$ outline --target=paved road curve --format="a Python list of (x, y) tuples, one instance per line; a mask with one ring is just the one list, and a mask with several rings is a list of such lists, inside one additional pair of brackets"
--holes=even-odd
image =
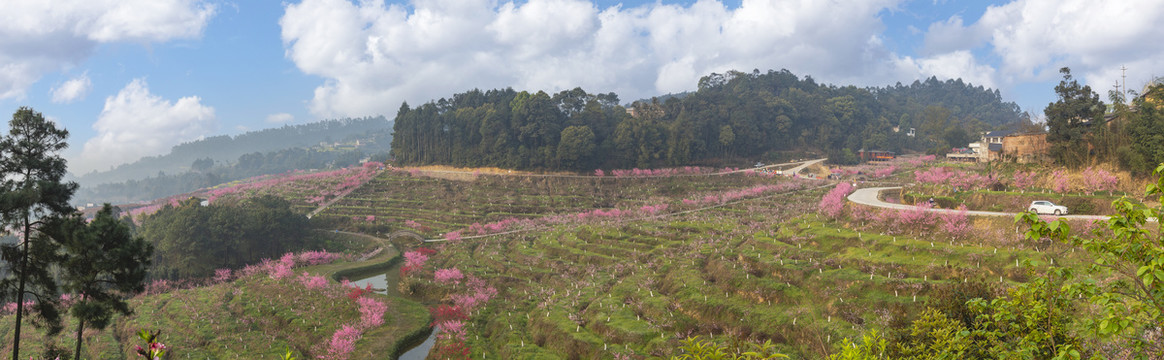
[[(811, 165), (819, 163), (827, 160), (827, 158), (823, 158), (821, 159), (811, 160), (803, 162), (801, 165), (794, 167), (782, 172), (786, 176), (790, 177)], [(776, 166), (775, 164), (771, 166)]]
[[(884, 202), (878, 198), (879, 193), (884, 190), (896, 190), (902, 188), (898, 186), (896, 187), (884, 187), (864, 188), (860, 189), (849, 195), (848, 200), (854, 203), (877, 207), (893, 209), (912, 209), (915, 207), (911, 205), (896, 204)], [(968, 215), (983, 216), (996, 216), (1015, 217), (1018, 213), (983, 211), (968, 211)], [(1103, 215), (1068, 215), (1061, 218), (1072, 220), (1107, 220), (1109, 216)], [(930, 212), (943, 213), (957, 212), (959, 210), (949, 209), (929, 209)]]

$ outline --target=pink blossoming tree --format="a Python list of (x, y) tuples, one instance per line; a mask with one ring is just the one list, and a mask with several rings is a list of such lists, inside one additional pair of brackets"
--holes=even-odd
[(384, 315), (387, 309), (387, 305), (383, 302), (366, 296), (364, 297), (360, 297), (356, 300), (360, 314), (361, 312), (360, 328), (366, 330), (382, 325)]
[(941, 221), (941, 226), (943, 230), (955, 238), (961, 238), (969, 234), (972, 228), (971, 224), (968, 217), (968, 211), (966, 205), (963, 204), (958, 207), (958, 212), (946, 212), (940, 215)]
[(451, 268), (447, 269), (439, 269), (435, 271), (434, 276), (436, 281), (440, 283), (450, 283), (459, 284), (463, 278), (463, 274), (459, 269), (455, 268)]
[(824, 196), (818, 205), (819, 211), (829, 217), (836, 218), (840, 216), (844, 207), (845, 197), (854, 190), (853, 186), (847, 182), (841, 182)]

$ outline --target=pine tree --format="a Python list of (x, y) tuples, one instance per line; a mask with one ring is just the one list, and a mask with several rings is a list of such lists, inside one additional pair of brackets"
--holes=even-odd
[(1085, 136), (1086, 128), (1100, 121), (1106, 108), (1098, 95), (1088, 86), (1082, 86), (1072, 78), (1069, 68), (1064, 67), (1060, 71), (1063, 75), (1063, 79), (1055, 89), (1058, 99), (1055, 103), (1050, 103), (1044, 111), (1047, 118), (1048, 131), (1047, 140), (1051, 147), (1051, 154), (1059, 164), (1074, 166), (1082, 166), (1087, 157), (1088, 145)]
[(49, 219), (73, 212), (68, 202), (77, 188), (77, 183), (62, 181), (66, 171), (66, 162), (58, 153), (67, 147), (68, 132), (45, 119), (42, 114), (27, 107), (21, 107), (14, 114), (9, 124), (9, 134), (0, 139), (0, 212), (0, 225), (20, 238), (16, 244), (6, 244), (0, 250), (3, 260), (10, 265), (10, 276), (0, 280), (0, 288), (5, 298), (16, 300), (17, 308), (13, 340), (13, 360), (18, 359), (21, 328), (26, 295), (31, 295), (36, 299), (32, 309), (40, 318), (34, 318), (34, 325), (44, 325), (52, 335), (61, 330), (57, 305), (59, 301), (55, 281), (49, 272), (50, 265), (60, 260), (52, 242), (41, 233)]
[(76, 336), (76, 349), (74, 359), (80, 359), (83, 332), (86, 325), (101, 330), (108, 326), (114, 312), (129, 316), (131, 310), (123, 298), (144, 290), (144, 283), (154, 248), (141, 237), (134, 235), (126, 224), (119, 220), (113, 208), (107, 202), (88, 225), (80, 215), (62, 219), (45, 231), (59, 244), (68, 258), (62, 263), (64, 290), (79, 297), (69, 312), (78, 320)]

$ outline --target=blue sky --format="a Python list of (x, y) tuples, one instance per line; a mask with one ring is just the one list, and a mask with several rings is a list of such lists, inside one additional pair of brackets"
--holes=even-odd
[(393, 116), (401, 101), (417, 104), (472, 88), (512, 87), (516, 89), (556, 91), (579, 86), (591, 92), (617, 92), (624, 101), (693, 89), (698, 78), (713, 71), (785, 69), (828, 83), (882, 86), (936, 76), (941, 79), (956, 78), (1001, 90), (1004, 98), (1037, 115), (1052, 100), (1059, 67), (1066, 66), (1105, 96), (1126, 65), (1128, 88), (1138, 89), (1155, 75), (1164, 75), (1164, 28), (1155, 23), (1164, 16), (1163, 1), (1002, 0), (998, 1), (898, 0), (827, 1), (823, 0), (705, 0), (699, 1), (471, 0), (356, 1), (340, 0), (238, 1), (193, 0), (4, 0), (6, 11), (0, 14), (0, 110), (29, 105), (71, 130), (70, 169), (84, 172), (167, 152), (172, 145), (201, 137), (348, 116)]

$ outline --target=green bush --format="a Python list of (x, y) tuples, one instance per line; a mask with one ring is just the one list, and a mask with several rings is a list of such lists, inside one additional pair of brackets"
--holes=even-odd
[(1062, 201), (1062, 205), (1067, 206), (1068, 208), (1068, 212), (1074, 214), (1094, 214), (1096, 210), (1095, 205), (1091, 200), (1091, 199), (1079, 197), (1065, 197)]

